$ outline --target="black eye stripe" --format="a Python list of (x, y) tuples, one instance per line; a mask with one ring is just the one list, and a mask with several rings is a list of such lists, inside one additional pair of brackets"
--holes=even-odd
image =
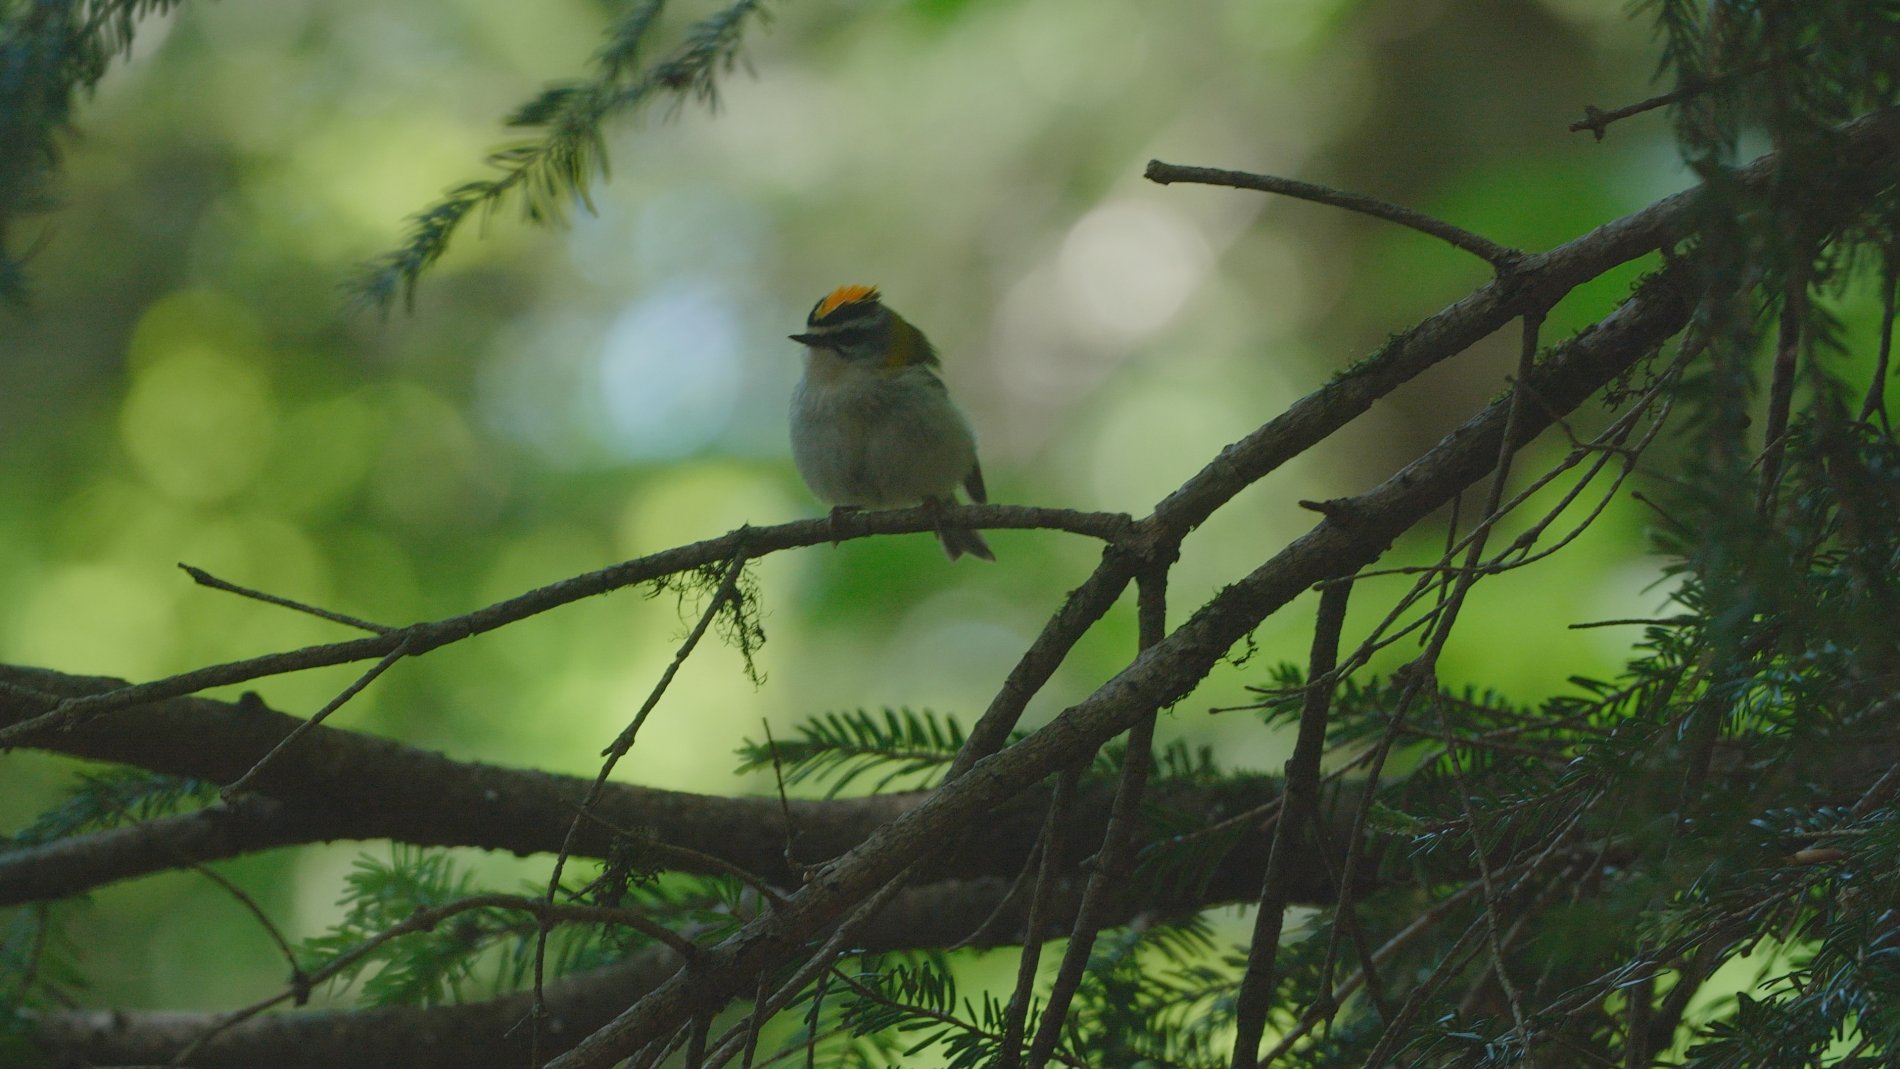
[(844, 345), (859, 345), (875, 340), (877, 333), (876, 329), (868, 325), (857, 325), (836, 329), (828, 329), (821, 336), (823, 343), (829, 346)]

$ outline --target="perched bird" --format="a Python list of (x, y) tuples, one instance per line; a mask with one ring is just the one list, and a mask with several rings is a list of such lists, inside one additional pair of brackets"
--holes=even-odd
[[(934, 510), (956, 502), (955, 488), (961, 483), (974, 503), (987, 501), (972, 430), (934, 369), (940, 364), (934, 349), (918, 329), (883, 305), (876, 287), (846, 284), (820, 299), (809, 314), (806, 332), (789, 336), (806, 347), (804, 375), (792, 394), (790, 424), (793, 460), (804, 481), (820, 499), (833, 506), (833, 515), (858, 508), (887, 508), (921, 503)], [(978, 531), (946, 526), (939, 520), (936, 535), (952, 561), (966, 553), (991, 561), (995, 557)]]

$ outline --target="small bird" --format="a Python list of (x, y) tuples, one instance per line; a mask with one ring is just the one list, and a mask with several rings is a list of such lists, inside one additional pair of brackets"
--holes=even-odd
[[(972, 430), (936, 372), (939, 360), (933, 347), (918, 329), (883, 305), (875, 286), (845, 285), (820, 299), (809, 314), (806, 332), (789, 336), (806, 347), (804, 374), (793, 392), (789, 416), (794, 465), (815, 495), (833, 507), (832, 516), (859, 508), (887, 508), (920, 503), (934, 510), (956, 502), (956, 487), (961, 483), (974, 503), (987, 501)], [(966, 553), (989, 561), (995, 557), (979, 532), (939, 524), (936, 535), (951, 561)]]

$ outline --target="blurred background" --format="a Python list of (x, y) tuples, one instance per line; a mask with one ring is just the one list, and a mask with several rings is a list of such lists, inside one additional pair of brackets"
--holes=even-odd
[[(1649, 28), (1599, 0), (1273, 0), (1160, 6), (1133, 0), (803, 0), (774, 5), (722, 82), (717, 110), (660, 107), (612, 128), (612, 175), (565, 229), (534, 229), (506, 212), (462, 235), (405, 313), (352, 309), (341, 288), (421, 210), (514, 136), (500, 119), (548, 82), (579, 76), (614, 8), (585, 0), (448, 0), (411, 6), (343, 0), (327, 4), (195, 4), (144, 25), (69, 137), (61, 208), (22, 227), (42, 234), (31, 307), (0, 309), (0, 659), (131, 680), (347, 636), (329, 624), (193, 586), (174, 564), (391, 625), (456, 614), (568, 575), (731, 529), (822, 514), (790, 466), (784, 416), (799, 349), (786, 339), (818, 297), (841, 282), (871, 283), (936, 342), (979, 435), (993, 500), (1142, 514), (1225, 445), (1490, 274), (1482, 262), (1412, 232), (1305, 203), (1141, 179), (1149, 158), (1282, 174), (1388, 198), (1525, 249), (1545, 249), (1688, 184), (1662, 117), (1626, 121), (1602, 144), (1565, 130), (1587, 102), (1612, 107), (1651, 95)], [(1050, 533), (995, 532), (996, 564), (947, 562), (924, 534), (778, 555), (758, 564), (767, 637), (755, 688), (731, 651), (708, 646), (687, 667), (617, 775), (644, 784), (708, 792), (770, 792), (771, 780), (735, 775), (734, 745), (832, 709), (924, 708), (972, 722), (1026, 643), (1099, 558), (1098, 545)], [(329, 722), (471, 758), (589, 775), (672, 654), (697, 606), (623, 591), (401, 664)], [(1614, 673), (1627, 633), (1564, 630), (1571, 621), (1653, 614), (1663, 602), (1638, 509), (1620, 505), (1554, 561), (1481, 586), (1441, 674), (1503, 687), (1527, 702), (1561, 690), (1572, 673)], [(1296, 500), (1350, 495), (1382, 479), (1502, 389), (1518, 343), (1510, 331), (1432, 373), (1239, 499), (1189, 540), (1171, 588), (1175, 621), (1311, 525)], [(250, 999), (284, 969), (240, 907), (188, 874), (105, 890), (72, 919), (103, 1006), (215, 1008)], [(1225, 767), (1278, 769), (1284, 739), (1235, 706), (1277, 661), (1305, 659), (1307, 598), (1261, 627), (1251, 661), (1226, 666), (1163, 720), (1162, 737), (1215, 745)], [(264, 855), (229, 865), (293, 933), (321, 931), (358, 844)], [(1122, 606), (1076, 651), (1029, 717), (1039, 723), (1119, 669), (1135, 644), (1131, 605)], [(10, 832), (60, 795), (77, 763), (18, 751), (0, 756), (0, 826)], [(278, 709), (307, 716), (356, 675), (353, 667), (267, 681), (257, 689)], [(1547, 343), (1603, 316), (1638, 274), (1635, 266), (1578, 291), (1551, 317)], [(656, 52), (716, 5), (680, 2), (656, 35)], [(1371, 624), (1392, 583), (1366, 587), (1354, 620)], [(474, 859), (504, 879), (539, 870), (511, 859)], [(1426, 560), (1442, 535), (1424, 532), (1398, 556)]]

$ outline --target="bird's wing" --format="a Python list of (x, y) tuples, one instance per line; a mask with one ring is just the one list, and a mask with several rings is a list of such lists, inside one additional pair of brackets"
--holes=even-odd
[(987, 495), (982, 473), (979, 463), (973, 462), (971, 469), (962, 482), (973, 503), (987, 503)]

